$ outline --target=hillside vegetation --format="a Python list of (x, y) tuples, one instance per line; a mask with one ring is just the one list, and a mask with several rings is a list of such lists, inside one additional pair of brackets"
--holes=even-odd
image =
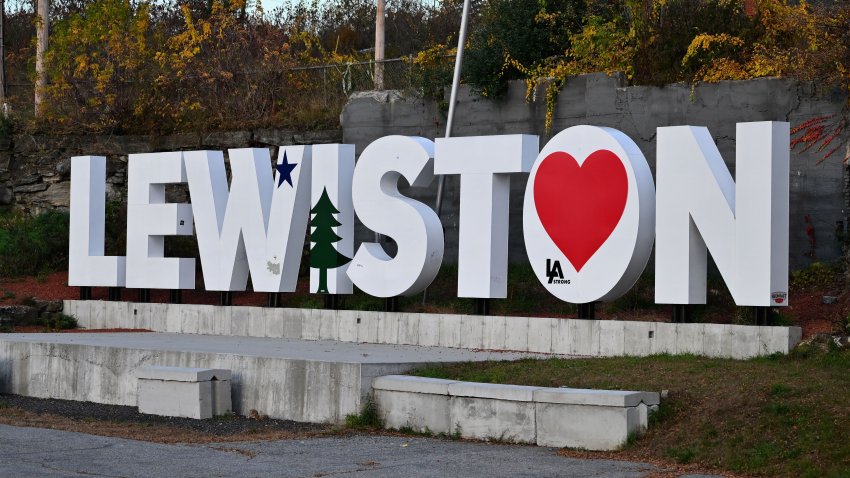
[[(32, 112), (35, 20), (30, 3), (18, 3), (7, 17), (5, 38), (7, 82), (12, 116), (19, 128), (57, 132), (157, 132), (275, 126), (306, 128), (337, 125), (340, 110), (351, 90), (373, 88), (373, 66), (367, 63), (373, 54), (375, 4), (369, 0), (296, 1), (270, 11), (245, 0), (197, 0), (154, 2), (122, 0), (62, 0), (53, 4), (44, 109), (36, 122)], [(843, 1), (751, 0), (474, 0), (463, 80), (488, 97), (499, 97), (510, 79), (528, 80), (530, 100), (538, 82), (547, 80), (545, 99), (551, 113), (557, 93), (570, 75), (592, 71), (624, 72), (630, 84), (662, 84), (778, 76), (794, 77), (830, 92), (838, 87), (846, 93), (850, 76), (850, 5)], [(442, 89), (449, 82), (462, 0), (436, 2), (390, 1), (387, 12), (387, 57), (404, 59), (385, 65), (385, 88), (415, 88), (442, 101)], [(810, 132), (827, 137), (844, 129), (844, 118), (817, 124)]]

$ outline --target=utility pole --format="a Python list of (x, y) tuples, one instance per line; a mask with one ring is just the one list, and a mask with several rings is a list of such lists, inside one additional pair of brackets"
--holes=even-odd
[[(457, 92), (459, 88), (467, 33), (470, 4), (470, 0), (464, 0), (457, 48), (454, 67), (453, 76), (445, 134), (445, 138), (451, 138), (454, 121), (456, 102), (457, 104)], [(441, 213), (445, 183), (445, 175), (439, 175), (435, 211), (438, 217)], [(489, 299), (476, 299), (475, 312), (484, 315), (489, 315)], [(427, 302), (428, 292), (427, 287), (423, 294), (423, 303)]]
[(4, 118), (7, 114), (6, 86), (5, 77), (5, 62), (4, 39), (5, 7), (5, 0), (0, 0), (0, 109), (1, 107)]
[(374, 90), (384, 90), (383, 62), (385, 51), (385, 0), (377, 0), (376, 24), (375, 37), (375, 57), (374, 80)]
[(37, 33), (36, 56), (36, 79), (34, 101), (35, 99), (35, 115), (39, 116), (43, 99), (44, 90), (46, 87), (46, 72), (44, 63), (48, 42), (49, 16), (49, 0), (37, 0)]

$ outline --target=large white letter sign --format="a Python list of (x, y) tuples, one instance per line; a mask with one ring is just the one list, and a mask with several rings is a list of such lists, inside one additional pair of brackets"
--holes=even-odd
[(587, 303), (599, 300), (611, 300), (625, 293), (635, 282), (645, 267), (652, 249), (654, 223), (655, 191), (650, 170), (643, 155), (634, 142), (619, 130), (582, 125), (566, 129), (551, 139), (540, 153), (531, 172), (526, 190), (523, 215), (525, 243), (529, 259), (535, 274), (548, 291), (562, 300), (574, 303)]
[(309, 146), (281, 146), (276, 168), (278, 174), (273, 179), (269, 151), (264, 148), (229, 149), (232, 180), (229, 192), (222, 152), (216, 151), (194, 151), (184, 153), (191, 196), (194, 207), (199, 249), (206, 290), (241, 291), (246, 289), (249, 270), (255, 292), (290, 292), (295, 290), (307, 223), (311, 166)]
[(186, 183), (186, 175), (181, 152), (130, 154), (128, 160), (128, 182), (127, 265), (126, 286), (132, 288), (195, 289), (195, 260), (191, 258), (164, 258), (164, 235), (191, 235), (193, 230), (192, 219), (192, 208), (190, 204), (165, 203), (165, 184)]
[(706, 249), (710, 252), (737, 306), (787, 306), (788, 263), (790, 135), (788, 123), (780, 122), (738, 123), (736, 130), (736, 182), (731, 176), (707, 128), (683, 126), (658, 128), (657, 159), (656, 167), (658, 191), (656, 242), (656, 302), (676, 304), (704, 304), (706, 300)]
[(69, 255), (68, 286), (96, 286), (119, 287), (125, 284), (126, 261), (124, 256), (104, 256), (105, 226), (105, 184), (106, 158), (98, 156), (84, 156), (71, 158), (70, 220), (69, 231)]
[(435, 158), (435, 174), (460, 174), (460, 198), (458, 260), (458, 296), (480, 298), (507, 298), (507, 274), (508, 250), (510, 173), (529, 172), (539, 150), (539, 137), (530, 135), (503, 135), (495, 136), (440, 138), (436, 139)]
[(353, 285), (346, 272), (354, 251), (354, 213), (352, 199), (352, 181), (355, 164), (355, 145), (343, 144), (313, 145), (313, 168), (311, 194), (311, 209), (310, 292), (316, 293), (349, 294), (353, 293)]
[(355, 212), (365, 227), (394, 239), (399, 249), (392, 259), (379, 243), (362, 243), (348, 268), (348, 275), (356, 286), (368, 294), (378, 297), (389, 297), (415, 294), (425, 289), (437, 275), (444, 251), (444, 238), (441, 224), (435, 212), (422, 203), (404, 196), (398, 191), (398, 181), (402, 176), (414, 187), (426, 187), (433, 179), (433, 162), (434, 142), (423, 138), (399, 136), (387, 136), (374, 141), (362, 153), (355, 167), (352, 189)]

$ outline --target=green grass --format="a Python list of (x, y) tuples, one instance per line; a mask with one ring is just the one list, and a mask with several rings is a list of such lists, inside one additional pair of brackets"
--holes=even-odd
[(521, 360), (516, 362), (466, 363), (428, 367), (415, 373), (422, 376), (479, 382), (533, 385), (538, 386), (657, 391), (670, 389), (670, 396), (652, 418), (649, 433), (627, 443), (623, 453), (633, 458), (662, 458), (679, 463), (695, 463), (720, 470), (763, 476), (794, 477), (850, 477), (850, 427), (846, 424), (850, 413), (850, 351), (799, 348), (788, 356), (773, 356), (745, 361), (682, 356), (659, 356), (635, 358)]
[(345, 425), (347, 429), (359, 430), (368, 429), (379, 429), (383, 428), (383, 424), (378, 413), (377, 407), (373, 400), (368, 400), (359, 414), (350, 414), (345, 417)]

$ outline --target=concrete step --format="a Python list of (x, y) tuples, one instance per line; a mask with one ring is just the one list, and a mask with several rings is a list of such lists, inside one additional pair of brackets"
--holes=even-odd
[(137, 406), (138, 386), (137, 370), (146, 366), (198, 367), (232, 370), (233, 411), (244, 416), (254, 409), (273, 418), (320, 423), (341, 423), (348, 414), (358, 413), (370, 393), (373, 379), (379, 376), (404, 373), (429, 363), (492, 360), (510, 360), (536, 355), (529, 353), (479, 351), (442, 347), (354, 343), (333, 341), (164, 333), (76, 333), (72, 334), (0, 334), (0, 392), (47, 398), (53, 398), (133, 406)]

